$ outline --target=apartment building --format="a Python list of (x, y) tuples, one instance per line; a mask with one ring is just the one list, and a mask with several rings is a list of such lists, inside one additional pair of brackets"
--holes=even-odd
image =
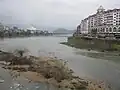
[(105, 10), (101, 5), (97, 10), (98, 11), (94, 14), (89, 16), (81, 21), (80, 26), (79, 32), (82, 34), (89, 34), (104, 35), (109, 35), (111, 34), (116, 35), (120, 35), (120, 9)]

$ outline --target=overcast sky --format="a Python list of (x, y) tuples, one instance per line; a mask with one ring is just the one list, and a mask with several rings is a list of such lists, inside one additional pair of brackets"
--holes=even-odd
[(120, 8), (120, 0), (0, 0), (0, 19), (3, 23), (12, 24), (31, 24), (50, 27), (57, 27), (73, 29), (77, 26), (76, 25), (80, 23), (81, 19), (85, 18), (86, 17), (91, 14), (95, 13), (97, 8), (101, 5), (106, 9)]

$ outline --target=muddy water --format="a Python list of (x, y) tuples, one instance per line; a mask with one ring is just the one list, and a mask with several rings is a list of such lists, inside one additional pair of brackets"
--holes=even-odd
[(28, 49), (30, 54), (37, 56), (48, 56), (57, 57), (61, 59), (67, 60), (68, 62), (69, 67), (73, 69), (76, 75), (78, 75), (81, 77), (85, 77), (93, 79), (98, 80), (104, 81), (112, 85), (115, 89), (116, 90), (120, 90), (120, 56), (114, 55), (113, 57), (112, 53), (102, 53), (94, 51), (89, 51), (77, 49), (63, 45), (59, 44), (61, 42), (67, 41), (67, 37), (31, 37), (29, 38), (23, 38), (9, 39), (5, 39), (0, 41), (0, 48), (4, 50), (11, 51), (14, 49), (19, 48), (26, 48)]

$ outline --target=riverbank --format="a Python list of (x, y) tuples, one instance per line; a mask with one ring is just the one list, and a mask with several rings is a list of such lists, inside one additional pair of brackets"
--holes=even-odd
[(111, 52), (113, 52), (117, 53), (115, 52), (119, 53), (120, 51), (120, 42), (116, 40), (112, 40), (102, 39), (93, 38), (83, 37), (68, 37), (68, 38), (67, 42), (61, 42), (61, 44), (67, 45), (73, 47), (83, 49), (87, 49), (88, 51), (93, 50), (99, 51), (102, 52), (109, 52), (107, 51)]
[(62, 87), (74, 90), (105, 90), (110, 90), (106, 88), (103, 83), (101, 84), (97, 84), (93, 83), (89, 80), (82, 79), (77, 76), (75, 76), (73, 75), (73, 71), (67, 67), (67, 62), (65, 61), (54, 58), (47, 57), (43, 57), (25, 56), (17, 56), (11, 53), (3, 52), (1, 51), (0, 57), (0, 61), (4, 61), (1, 63), (3, 68), (6, 69), (11, 70), (16, 72), (18, 73), (11, 73), (11, 75), (15, 78), (16, 78), (22, 75), (23, 76), (30, 80), (30, 82), (44, 82), (52, 84), (60, 88)]

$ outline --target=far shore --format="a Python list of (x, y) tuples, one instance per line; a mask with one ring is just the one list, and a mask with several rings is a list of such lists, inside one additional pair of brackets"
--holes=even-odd
[(84, 49), (88, 51), (92, 51), (93, 49), (93, 51), (104, 52), (111, 53), (116, 56), (116, 55), (119, 56), (120, 56), (120, 42), (118, 41), (116, 41), (112, 40), (112, 41), (101, 39), (94, 39), (96, 38), (91, 39), (79, 37), (68, 37), (68, 38), (67, 42), (61, 42), (60, 44), (66, 45), (72, 47), (80, 49)]

